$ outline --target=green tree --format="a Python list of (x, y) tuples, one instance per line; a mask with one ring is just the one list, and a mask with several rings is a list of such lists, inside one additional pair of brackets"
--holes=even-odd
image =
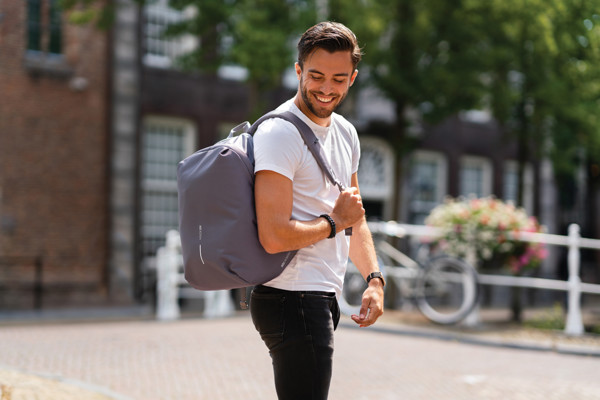
[[(260, 95), (279, 85), (285, 69), (292, 65), (295, 41), (303, 30), (318, 19), (330, 19), (345, 23), (357, 34), (365, 53), (358, 85), (367, 78), (395, 105), (397, 118), (394, 128), (381, 130), (381, 134), (395, 147), (398, 156), (397, 176), (401, 176), (402, 156), (416, 144), (408, 140), (406, 132), (412, 122), (406, 116), (416, 109), (424, 122), (435, 123), (462, 110), (486, 107), (518, 144), (520, 172), (531, 154), (542, 156), (541, 150), (548, 150), (559, 176), (571, 176), (576, 157), (585, 149), (588, 159), (598, 160), (600, 152), (598, 100), (600, 96), (600, 0), (259, 0), (171, 0), (170, 5), (180, 9), (193, 5), (197, 11), (192, 18), (170, 27), (167, 34), (173, 36), (192, 34), (199, 39), (200, 47), (179, 60), (182, 67), (212, 74), (223, 64), (236, 64), (247, 68), (255, 116), (264, 111)], [(80, 21), (109, 21), (112, 9), (99, 7), (98, 4), (115, 4), (102, 0), (62, 0), (65, 7), (76, 10), (71, 16)], [(519, 195), (521, 200), (523, 180), (521, 176)]]
[(188, 34), (198, 37), (200, 44), (197, 49), (181, 57), (179, 64), (186, 69), (200, 71), (214, 74), (221, 65), (239, 65), (247, 69), (247, 81), (250, 90), (251, 118), (255, 119), (266, 111), (268, 90), (280, 87), (285, 70), (293, 65), (293, 39), (299, 35), (308, 22), (314, 20), (314, 4), (309, 0), (171, 0), (169, 4), (177, 10), (192, 6), (196, 11), (194, 17), (169, 27), (166, 34), (172, 37)]
[(587, 1), (573, 0), (495, 0), (482, 3), (480, 12), (486, 16), (488, 29), (482, 35), (485, 50), (481, 55), (484, 60), (489, 106), (495, 118), (516, 141), (518, 146), (519, 178), (519, 203), (522, 204), (524, 165), (533, 155), (537, 157), (550, 155), (558, 178), (565, 176), (572, 178), (581, 149), (587, 149), (590, 156), (596, 157), (598, 146), (598, 110), (600, 66), (598, 56), (600, 47), (597, 11), (600, 5), (598, 0)]
[(417, 2), (406, 0), (329, 0), (329, 16), (349, 24), (363, 41), (365, 52), (364, 62), (371, 80), (396, 107), (396, 123), (393, 129), (383, 131), (382, 135), (395, 147), (398, 157), (397, 173), (399, 177), (403, 155), (415, 145), (407, 137), (406, 132), (411, 122), (406, 117), (408, 110), (418, 110), (424, 122), (435, 123), (462, 110), (480, 108), (489, 109), (503, 129), (518, 144), (519, 178), (518, 202), (522, 205), (524, 164), (532, 158), (550, 155), (558, 177), (571, 177), (584, 148), (588, 158), (598, 159), (600, 141), (598, 111), (600, 65), (599, 0), (424, 0)]
[(311, 2), (300, 0), (283, 1), (279, 0), (240, 0), (237, 5), (232, 20), (232, 41), (228, 61), (234, 64), (244, 66), (248, 71), (248, 82), (250, 89), (250, 102), (253, 106), (253, 120), (265, 112), (266, 102), (265, 96), (269, 90), (281, 86), (284, 72), (294, 64), (295, 51), (294, 46), (301, 33), (306, 29), (306, 25), (314, 21), (314, 6)]
[(69, 12), (69, 21), (76, 24), (92, 24), (101, 29), (108, 29), (113, 24), (115, 13), (115, 5), (112, 1), (106, 0), (59, 0), (59, 4), (60, 8)]
[(178, 23), (170, 25), (165, 32), (166, 37), (176, 38), (186, 34), (196, 37), (200, 46), (176, 60), (176, 65), (186, 70), (200, 70), (207, 74), (216, 75), (218, 68), (227, 61), (227, 48), (224, 43), (226, 38), (231, 36), (232, 26), (231, 19), (236, 6), (237, 0), (224, 1), (220, 0), (169, 0), (169, 6), (180, 11), (190, 7), (194, 8), (193, 17), (185, 19)]
[(213, 74), (223, 65), (239, 65), (247, 69), (247, 80), (250, 90), (251, 118), (254, 119), (265, 112), (268, 91), (281, 85), (284, 72), (293, 65), (293, 39), (299, 35), (308, 22), (314, 20), (314, 3), (309, 0), (170, 0), (169, 5), (180, 10), (192, 6), (195, 10), (194, 16), (169, 27), (165, 35), (172, 37), (191, 34), (199, 39), (199, 46), (191, 52), (182, 56), (178, 63), (183, 69)]
[[(396, 176), (402, 176), (403, 156), (416, 145), (407, 138), (407, 130), (413, 122), (408, 119), (409, 113), (417, 110), (424, 122), (435, 123), (459, 111), (478, 107), (481, 103), (484, 87), (481, 77), (483, 62), (480, 57), (478, 45), (483, 16), (478, 14), (473, 1), (465, 0), (424, 0), (420, 1), (400, 0), (379, 1), (375, 0), (354, 1), (351, 7), (341, 7), (341, 0), (330, 0), (332, 19), (339, 18), (353, 29), (364, 44), (366, 75), (396, 107), (396, 122), (392, 129), (381, 130), (381, 135), (393, 145), (397, 153)], [(394, 203), (394, 218), (398, 219), (400, 192), (396, 189)]]
[[(527, 162), (547, 156), (552, 160), (561, 198), (572, 196), (574, 191), (560, 186), (574, 181), (575, 170), (582, 162), (582, 157), (597, 159), (599, 134), (598, 117), (598, 102), (600, 98), (600, 66), (598, 56), (600, 48), (598, 21), (599, 0), (491, 0), (477, 4), (480, 14), (485, 16), (485, 29), (481, 30), (480, 45), (484, 67), (481, 72), (485, 77), (487, 105), (504, 130), (516, 142), (519, 174), (518, 203), (523, 204), (524, 167)], [(514, 288), (512, 302), (513, 319), (520, 322), (522, 313), (520, 290)], [(573, 207), (562, 202), (562, 206)]]

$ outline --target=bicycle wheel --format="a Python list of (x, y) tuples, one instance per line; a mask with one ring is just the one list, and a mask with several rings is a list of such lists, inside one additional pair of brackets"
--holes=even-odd
[(465, 318), (475, 306), (478, 298), (478, 285), (477, 274), (474, 268), (462, 260), (447, 256), (440, 256), (429, 260), (425, 268), (416, 283), (416, 302), (420, 311), (433, 322), (441, 324), (454, 324)]

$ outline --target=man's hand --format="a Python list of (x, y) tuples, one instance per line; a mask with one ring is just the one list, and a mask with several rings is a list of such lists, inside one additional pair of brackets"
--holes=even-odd
[(380, 279), (373, 279), (363, 294), (361, 307), (358, 315), (352, 315), (351, 318), (355, 322), (361, 327), (366, 327), (374, 324), (379, 317), (383, 314), (384, 302), (384, 294), (383, 285)]
[(337, 230), (338, 232), (354, 225), (364, 217), (365, 213), (363, 206), (361, 197), (356, 187), (350, 187), (342, 191), (338, 197), (330, 215), (336, 223)]

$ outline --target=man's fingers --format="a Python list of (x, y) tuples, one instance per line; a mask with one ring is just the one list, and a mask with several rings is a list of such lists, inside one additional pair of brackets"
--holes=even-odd
[(369, 300), (367, 298), (363, 298), (362, 301), (360, 309), (358, 315), (353, 315), (352, 318), (357, 322), (362, 321), (367, 318), (369, 307), (368, 309), (369, 304)]
[(363, 295), (359, 315), (352, 315), (351, 317), (354, 322), (360, 325), (360, 327), (366, 327), (374, 324), (383, 313), (383, 292), (380, 288), (375, 291), (374, 292), (370, 286)]
[(363, 298), (359, 312), (359, 315), (353, 315), (352, 318), (358, 325), (359, 323), (361, 327), (365, 327), (372, 324), (368, 322), (370, 318), (369, 308), (370, 300), (367, 298)]

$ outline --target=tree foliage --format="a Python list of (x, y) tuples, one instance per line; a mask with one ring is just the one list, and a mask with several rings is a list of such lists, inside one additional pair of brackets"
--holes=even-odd
[[(486, 69), (489, 73), (490, 105), (496, 119), (504, 124), (505, 128), (517, 136), (525, 155), (538, 150), (548, 150), (559, 171), (573, 170), (573, 155), (581, 148), (586, 148), (596, 154), (599, 135), (597, 113), (600, 96), (600, 66), (598, 57), (600, 49), (600, 16), (595, 13), (599, 10), (600, 2), (596, 0), (528, 0), (524, 2), (516, 0), (488, 1), (486, 5), (492, 28), (488, 30), (489, 51), (485, 53), (487, 62)], [(546, 148), (544, 142), (551, 146)]]
[(180, 59), (178, 63), (186, 69), (214, 73), (223, 65), (242, 65), (247, 71), (247, 81), (250, 87), (253, 118), (263, 113), (265, 105), (264, 93), (281, 85), (284, 72), (293, 65), (294, 42), (308, 22), (314, 21), (314, 5), (311, 1), (299, 0), (171, 0), (169, 5), (180, 10), (189, 7), (194, 7), (195, 11), (194, 16), (170, 27), (167, 31), (168, 36), (191, 34), (199, 38), (200, 45), (194, 50)]
[[(409, 111), (418, 110), (423, 120), (434, 123), (460, 111), (476, 108), (488, 109), (502, 126), (518, 143), (521, 166), (531, 154), (550, 155), (559, 174), (570, 175), (583, 151), (589, 159), (600, 160), (599, 104), (600, 92), (600, 0), (244, 0), (170, 0), (170, 6), (180, 9), (192, 6), (197, 10), (193, 17), (169, 28), (167, 34), (173, 36), (191, 34), (199, 39), (200, 47), (181, 59), (181, 66), (214, 74), (221, 65), (234, 64), (247, 68), (249, 85), (257, 94), (279, 85), (284, 71), (292, 65), (296, 40), (303, 31), (319, 19), (328, 19), (345, 23), (356, 33), (365, 52), (360, 81), (368, 78), (396, 106), (397, 124), (386, 137), (401, 154), (406, 147), (405, 130), (410, 123), (406, 117)], [(77, 11), (74, 15), (81, 20), (109, 20), (110, 11), (101, 8), (104, 17), (88, 12), (99, 0), (63, 0), (64, 6)]]
[(584, 149), (588, 158), (599, 160), (600, 156), (599, 108), (600, 90), (600, 0), (422, 0), (418, 2), (406, 0), (356, 0), (364, 8), (354, 15), (347, 15), (355, 30), (367, 32), (363, 37), (367, 39), (365, 61), (369, 66), (371, 78), (384, 95), (397, 106), (397, 126), (390, 140), (400, 149), (406, 146), (404, 131), (409, 123), (405, 117), (407, 109), (418, 109), (423, 120), (435, 123), (459, 111), (475, 108), (488, 109), (503, 128), (518, 144), (521, 174), (525, 162), (534, 156), (550, 155), (558, 175), (571, 176)]

